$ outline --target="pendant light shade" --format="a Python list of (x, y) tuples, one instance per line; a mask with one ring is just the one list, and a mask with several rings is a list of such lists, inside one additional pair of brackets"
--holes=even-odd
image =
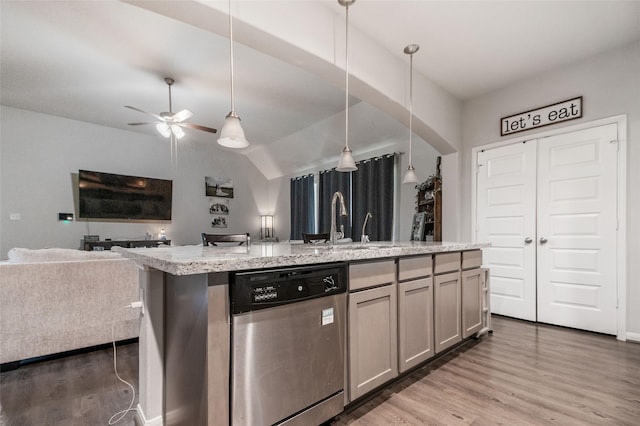
[(225, 118), (225, 122), (220, 132), (220, 136), (217, 142), (222, 146), (230, 148), (244, 148), (250, 145), (247, 139), (240, 123), (240, 118), (235, 111), (234, 88), (233, 43), (233, 33), (231, 7), (231, 0), (229, 0), (229, 29), (230, 51), (230, 64), (231, 86), (231, 110)]
[(419, 50), (419, 45), (415, 44), (410, 44), (404, 48), (404, 53), (410, 55), (410, 77), (409, 100), (409, 165), (403, 179), (403, 184), (414, 183), (418, 183), (418, 178), (415, 172), (415, 169), (412, 164), (412, 120), (413, 116), (412, 107), (412, 86), (413, 64), (413, 54)]
[(415, 172), (415, 171), (414, 167), (410, 165), (405, 173), (402, 183), (404, 184), (411, 183), (416, 183), (418, 182), (418, 178)]
[(220, 137), (217, 142), (223, 146), (231, 148), (244, 148), (250, 145), (245, 136), (244, 131), (240, 123), (240, 117), (239, 117), (231, 112), (225, 117), (225, 122), (221, 130)]
[(348, 143), (349, 100), (349, 74), (348, 51), (348, 20), (349, 6), (356, 2), (355, 0), (338, 0), (338, 3), (346, 8), (346, 12), (345, 51), (345, 146), (343, 150), (336, 170), (340, 172), (351, 172), (357, 170), (357, 167), (352, 156), (352, 152), (349, 148)]
[(339, 160), (338, 166), (337, 166), (336, 170), (342, 172), (349, 172), (357, 170), (357, 167), (353, 158), (351, 150), (347, 146), (343, 150)]

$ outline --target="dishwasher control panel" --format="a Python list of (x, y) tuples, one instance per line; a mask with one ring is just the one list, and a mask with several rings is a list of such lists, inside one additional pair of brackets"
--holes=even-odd
[(320, 266), (304, 267), (236, 273), (232, 276), (230, 288), (231, 305), (233, 314), (268, 308), (295, 302), (346, 292), (347, 282), (347, 268), (345, 263), (334, 263)]

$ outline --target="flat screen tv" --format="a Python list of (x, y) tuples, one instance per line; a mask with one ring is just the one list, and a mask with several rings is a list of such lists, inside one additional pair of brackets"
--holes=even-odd
[(167, 180), (114, 174), (83, 170), (79, 170), (78, 188), (79, 208), (78, 217), (87, 219), (152, 220), (171, 220), (172, 204), (172, 180)]

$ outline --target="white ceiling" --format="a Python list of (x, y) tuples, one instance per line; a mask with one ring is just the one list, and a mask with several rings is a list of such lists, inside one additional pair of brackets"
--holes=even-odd
[[(168, 93), (163, 77), (174, 77), (173, 111), (188, 108), (196, 114), (188, 121), (219, 129), (229, 109), (228, 39), (145, 9), (117, 1), (1, 1), (1, 104), (132, 131), (154, 134), (153, 126), (127, 127), (128, 122), (146, 121), (146, 116), (122, 107), (127, 104), (154, 113), (168, 110)], [(413, 42), (422, 45), (414, 60), (414, 70), (428, 77), (463, 101), (531, 76), (640, 39), (640, 2), (603, 1), (525, 2), (359, 0), (350, 9), (350, 24), (405, 60), (402, 47)], [(344, 90), (298, 68), (236, 43), (235, 56), (236, 106), (252, 146), (243, 151), (269, 178), (306, 169), (337, 155), (344, 142), (344, 126), (339, 124), (344, 114)], [(354, 123), (366, 123), (364, 129), (351, 128), (350, 145), (356, 154), (386, 146), (394, 149), (399, 140), (406, 145), (406, 127), (363, 102), (354, 109)], [(191, 130), (187, 137), (194, 143), (211, 144), (218, 136)], [(334, 0), (323, 2), (338, 15), (345, 12)], [(168, 2), (168, 8), (181, 8), (180, 2)], [(269, 158), (268, 165), (260, 165), (260, 159)], [(241, 0), (245, 9), (251, 2)], [(294, 153), (285, 157), (277, 152)]]

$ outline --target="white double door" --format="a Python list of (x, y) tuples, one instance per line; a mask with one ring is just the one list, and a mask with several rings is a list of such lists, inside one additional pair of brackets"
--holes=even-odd
[(617, 334), (616, 232), (617, 226), (617, 124), (612, 124), (514, 144), (480, 152), (477, 159), (477, 241), (492, 243), (485, 253), (485, 262), (491, 271), (491, 306), (494, 313), (519, 318), (610, 334)]

